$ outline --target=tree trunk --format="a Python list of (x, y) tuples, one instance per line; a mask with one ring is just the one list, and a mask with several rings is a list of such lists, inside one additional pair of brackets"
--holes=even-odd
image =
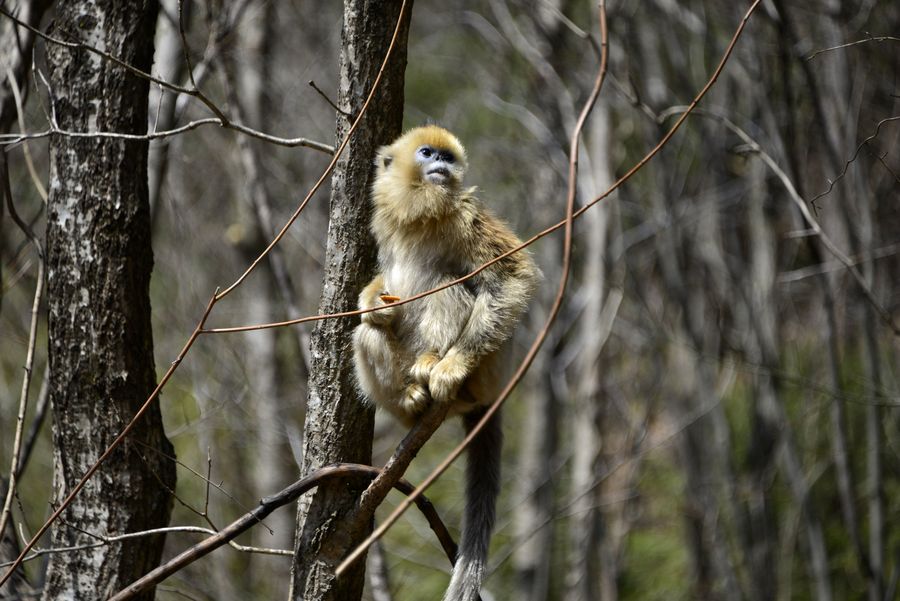
[[(5, 82), (0, 88), (0, 133), (8, 133), (17, 119), (17, 108), (12, 86), (7, 81), (8, 75), (14, 77), (23, 96), (27, 93), (28, 88), (26, 75), (35, 37), (29, 30), (17, 26), (11, 19), (4, 18), (0, 20), (0, 77)], [(48, 0), (33, 1), (13, 4), (10, 8), (22, 20), (34, 26), (38, 26), (49, 2)], [(10, 519), (0, 533), (0, 562), (6, 562), (15, 559), (19, 552), (12, 519)], [(24, 570), (18, 570), (10, 582), (10, 591), (0, 591), (0, 599), (15, 598), (28, 586), (24, 576)], [(8, 480), (0, 478), (0, 491), (5, 499), (8, 484)], [(0, 226), (3, 222), (5, 209), (5, 199), (0, 197)], [(0, 304), (6, 286), (0, 286)], [(0, 281), (4, 281), (2, 277), (2, 268), (4, 261), (0, 261)]]
[[(57, 137), (52, 138), (47, 236), (48, 264), (50, 393), (54, 414), (54, 501), (58, 504), (150, 394), (155, 383), (149, 297), (149, 283), (153, 260), (149, 224), (146, 141)], [(175, 479), (174, 464), (160, 455), (174, 453), (163, 431), (157, 405), (146, 414), (132, 434), (91, 480), (53, 528), (51, 547), (64, 547), (97, 542), (85, 533), (118, 534), (165, 526), (168, 522)], [(146, 132), (148, 83), (92, 53), (48, 44), (47, 58), (56, 117), (62, 129), (79, 131), (100, 130), (136, 133)], [(165, 539), (160, 535), (51, 556), (44, 599), (104, 599), (158, 564)], [(81, 1), (59, 4), (54, 35), (95, 45), (144, 70), (150, 69), (156, 13), (155, 2)], [(140, 598), (153, 599), (152, 592)]]
[[(328, 233), (324, 281), (319, 313), (355, 310), (359, 291), (372, 277), (375, 265), (375, 247), (368, 229), (371, 211), (368, 195), (374, 152), (399, 134), (402, 122), (403, 90), (410, 2), (407, 7), (397, 44), (369, 110), (338, 162), (332, 178), (331, 216)], [(370, 463), (374, 412), (364, 407), (353, 382), (353, 362), (349, 339), (358, 319), (337, 319), (317, 322), (311, 338), (311, 362), (304, 443), (303, 474), (307, 474), (335, 461)], [(360, 598), (364, 582), (364, 562), (358, 562), (338, 581), (333, 570), (352, 544), (361, 540), (366, 532), (345, 533), (337, 528), (357, 502), (361, 485), (342, 482), (319, 487), (314, 494), (303, 497), (299, 504), (291, 589), (291, 599), (352, 601)], [(341, 71), (338, 107), (352, 115), (358, 114), (388, 48), (401, 9), (400, 1), (345, 0), (342, 39)], [(338, 114), (336, 140), (341, 140), (349, 129), (351, 118)]]

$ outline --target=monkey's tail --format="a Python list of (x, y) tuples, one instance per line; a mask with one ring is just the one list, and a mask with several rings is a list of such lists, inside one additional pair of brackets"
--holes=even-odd
[[(496, 503), (500, 488), (500, 473), (502, 438), (500, 414), (496, 413), (486, 424), (484, 428), (468, 447), (466, 474), (466, 502), (462, 538), (449, 586), (444, 596), (444, 601), (478, 601), (480, 588), (486, 569), (488, 550), (495, 519)], [(475, 426), (483, 415), (484, 411), (476, 411), (462, 416), (467, 434)]]

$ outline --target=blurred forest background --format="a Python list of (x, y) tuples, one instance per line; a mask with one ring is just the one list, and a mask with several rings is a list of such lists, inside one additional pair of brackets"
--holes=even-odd
[[(505, 405), (504, 483), (484, 600), (895, 600), (900, 572), (900, 337), (900, 4), (890, 0), (768, 0), (753, 14), (725, 70), (693, 116), (650, 164), (575, 223), (574, 270), (561, 313), (533, 367)], [(467, 147), (471, 165), (466, 181), (524, 238), (564, 218), (568, 138), (600, 64), (597, 5), (583, 0), (415, 0), (410, 27), (403, 126), (434, 122), (455, 131)], [(287, 219), (330, 159), (313, 148), (281, 146), (208, 125), (149, 144), (149, 195), (154, 264), (150, 290), (157, 375), (175, 359), (215, 288), (234, 281)], [(172, 526), (223, 525), (298, 478), (302, 450), (310, 326), (202, 337), (160, 396), (164, 425), (179, 461)], [(233, 119), (265, 132), (334, 144), (335, 111), (324, 98), (338, 95), (342, 13), (341, 3), (258, 0), (185, 1), (183, 16), (191, 66), (183, 59), (176, 2), (162, 1), (156, 29), (153, 74), (186, 83), (190, 66), (202, 91)], [(720, 0), (609, 2), (609, 76), (584, 132), (576, 204), (591, 201), (652, 148), (709, 78), (750, 3)], [(323, 190), (278, 247), (280, 265), (269, 261), (217, 309), (210, 326), (252, 325), (318, 313), (329, 204)], [(157, 599), (284, 599), (290, 578), (294, 511), (283, 508), (237, 542), (288, 552), (284, 557), (222, 549), (164, 581)], [(0, 463), (8, 476), (37, 275), (37, 255), (7, 211), (1, 224)], [(447, 581), (448, 563), (421, 515), (410, 511), (369, 556), (369, 577), (389, 576), (389, 596), (370, 583), (364, 599), (438, 599)], [(18, 484), (11, 525), (27, 539), (47, 517), (51, 495), (52, 443), (46, 398), (46, 307), (41, 306), (25, 439), (32, 424), (38, 434)], [(48, 186), (48, 138), (5, 146), (16, 210), (42, 237), (47, 221), (42, 189)], [(562, 233), (539, 240), (531, 249), (546, 278), (518, 334), (526, 347), (544, 321), (559, 278)], [(26, 61), (24, 114), (3, 132), (47, 130), (47, 89), (41, 80), (49, 44), (39, 39)], [(150, 85), (149, 130), (167, 130), (212, 115), (203, 102)], [(427, 493), (455, 534), (463, 509), (461, 461)], [(426, 446), (405, 477), (418, 483), (460, 438), (461, 427), (448, 422)], [(405, 431), (381, 414), (376, 419), (373, 465), (383, 465)], [(172, 533), (166, 539), (167, 558), (199, 540), (195, 533)], [(32, 585), (40, 588), (46, 557), (25, 564)], [(55, 17), (52, 5), (37, 22), (43, 30)], [(378, 513), (388, 512), (400, 498), (391, 496)], [(14, 28), (0, 15), (3, 37)]]

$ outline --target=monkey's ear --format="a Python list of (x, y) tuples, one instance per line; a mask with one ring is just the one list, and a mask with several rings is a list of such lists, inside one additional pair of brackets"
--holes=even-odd
[(378, 151), (376, 155), (375, 162), (376, 167), (382, 169), (387, 169), (390, 165), (393, 159), (386, 148), (383, 148)]

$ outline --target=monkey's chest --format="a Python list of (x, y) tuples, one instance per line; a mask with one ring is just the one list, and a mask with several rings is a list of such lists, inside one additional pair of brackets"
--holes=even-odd
[[(395, 331), (404, 343), (418, 352), (433, 350), (443, 353), (457, 340), (471, 314), (475, 298), (470, 290), (460, 284), (401, 306)], [(458, 278), (461, 270), (437, 265), (431, 262), (411, 262), (395, 264), (385, 270), (385, 286), (389, 293), (404, 298), (427, 291)]]

